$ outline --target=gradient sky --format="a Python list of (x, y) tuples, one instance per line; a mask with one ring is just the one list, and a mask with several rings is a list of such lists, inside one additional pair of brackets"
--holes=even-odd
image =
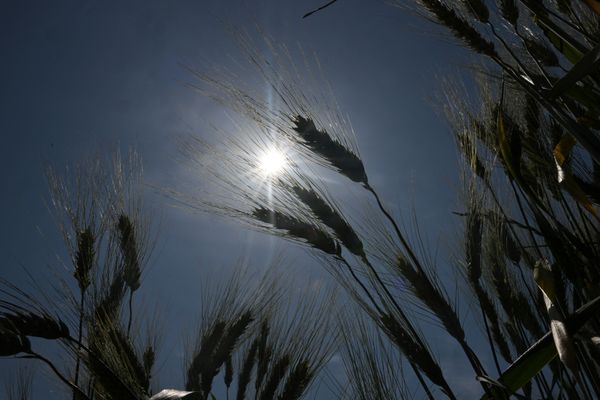
[[(0, 2), (0, 103), (0, 174), (2, 183), (0, 249), (3, 276), (19, 284), (25, 281), (22, 265), (35, 276), (48, 276), (50, 270), (61, 268), (56, 256), (65, 257), (60, 238), (46, 207), (47, 195), (44, 172), (49, 165), (60, 167), (96, 154), (105, 155), (134, 145), (143, 158), (146, 182), (156, 186), (171, 187), (182, 173), (176, 137), (193, 129), (199, 120), (207, 118), (218, 125), (222, 110), (185, 85), (194, 80), (181, 65), (200, 66), (209, 63), (226, 66), (239, 53), (224, 24), (247, 27), (257, 23), (281, 44), (296, 45), (315, 51), (343, 112), (349, 114), (371, 182), (394, 212), (410, 216), (414, 207), (422, 230), (445, 259), (460, 227), (450, 212), (458, 209), (458, 169), (452, 137), (438, 109), (429, 101), (439, 93), (442, 77), (456, 76), (461, 67), (470, 63), (467, 52), (443, 39), (443, 31), (417, 17), (379, 1), (343, 0), (306, 20), (300, 17), (323, 2), (318, 0), (200, 1), (5, 1)], [(140, 295), (146, 305), (159, 304), (169, 328), (159, 359), (161, 387), (182, 387), (182, 337), (194, 322), (181, 316), (194, 314), (199, 301), (198, 284), (208, 273), (226, 275), (240, 256), (248, 255), (254, 264), (264, 264), (274, 251), (281, 248), (281, 241), (247, 230), (233, 221), (171, 207), (165, 199), (148, 190), (144, 199), (160, 220), (160, 237)], [(283, 245), (296, 267), (291, 269), (294, 274), (323, 273), (296, 245)], [(35, 398), (58, 399), (44, 378), (48, 373), (40, 366)], [(453, 366), (454, 350), (445, 350), (446, 338), (432, 347), (439, 352), (442, 365)], [(16, 361), (0, 361), (0, 373), (5, 374)], [(320, 390), (317, 399), (331, 398), (325, 390)], [(456, 368), (457, 379), (462, 379), (462, 370)], [(474, 386), (465, 382), (465, 392)]]

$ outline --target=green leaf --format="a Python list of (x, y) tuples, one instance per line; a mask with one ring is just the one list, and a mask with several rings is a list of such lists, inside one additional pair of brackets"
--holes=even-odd
[(555, 83), (549, 93), (550, 97), (555, 98), (566, 92), (569, 89), (573, 87), (581, 80), (593, 72), (597, 72), (600, 59), (600, 44), (595, 46), (592, 50), (586, 53), (564, 76)]
[[(558, 355), (553, 340), (552, 334), (548, 332), (524, 353), (505, 370), (497, 381), (502, 385), (514, 392), (518, 390), (528, 382), (546, 366), (551, 361)], [(578, 308), (567, 320), (567, 325), (571, 334), (575, 334), (591, 317), (595, 316), (600, 310), (600, 296)], [(480, 399), (485, 400), (492, 400), (489, 396), (485, 395)]]
[(594, 117), (600, 115), (600, 107), (599, 100), (600, 96), (588, 85), (573, 85), (565, 90), (564, 94), (574, 100), (587, 109), (588, 114)]
[(535, 16), (534, 21), (542, 30), (547, 38), (554, 47), (561, 53), (573, 64), (577, 64), (583, 57), (586, 52), (586, 48), (556, 25), (545, 15), (539, 14)]
[[(165, 389), (150, 398), (149, 400), (200, 400), (202, 397), (200, 392), (188, 391), (182, 391), (171, 389)], [(212, 398), (214, 399), (214, 395)]]

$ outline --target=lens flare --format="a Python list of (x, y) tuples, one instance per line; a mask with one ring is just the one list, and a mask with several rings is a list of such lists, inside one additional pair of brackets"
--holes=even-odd
[(265, 176), (271, 177), (276, 176), (281, 173), (284, 169), (286, 165), (286, 159), (284, 154), (280, 151), (276, 149), (269, 149), (260, 159), (260, 168), (262, 172)]

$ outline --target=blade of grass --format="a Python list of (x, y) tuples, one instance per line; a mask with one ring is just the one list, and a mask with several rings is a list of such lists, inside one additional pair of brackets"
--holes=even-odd
[[(528, 382), (546, 366), (551, 361), (557, 356), (557, 352), (551, 332), (548, 332), (525, 352), (513, 363), (507, 368), (497, 381), (507, 388), (514, 392), (519, 389)], [(574, 334), (591, 318), (597, 314), (600, 310), (600, 296), (587, 303), (574, 312), (566, 321), (570, 332)], [(491, 399), (489, 396), (485, 395), (480, 399), (485, 400)]]

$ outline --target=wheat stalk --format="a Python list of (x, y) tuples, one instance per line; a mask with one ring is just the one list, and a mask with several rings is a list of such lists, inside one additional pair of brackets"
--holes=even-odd
[(280, 385), (284, 378), (290, 366), (291, 359), (289, 354), (284, 354), (277, 359), (273, 364), (270, 369), (269, 374), (265, 382), (259, 397), (260, 400), (265, 400), (274, 399), (277, 389)]
[(310, 151), (320, 156), (339, 172), (354, 181), (359, 183), (368, 184), (368, 180), (361, 158), (350, 149), (330, 136), (326, 131), (317, 129), (313, 120), (298, 115), (293, 118), (294, 125), (293, 129), (298, 135), (300, 139), (300, 143)]
[(310, 362), (306, 360), (302, 360), (293, 366), (286, 381), (281, 394), (278, 398), (278, 400), (295, 400), (300, 399), (302, 395), (306, 390), (314, 375), (314, 369), (310, 367)]
[(340, 242), (352, 253), (360, 257), (366, 257), (362, 242), (350, 224), (344, 218), (331, 204), (326, 201), (312, 188), (305, 188), (298, 185), (294, 185), (290, 189), (311, 211), (319, 220), (322, 223), (327, 226), (333, 231)]
[(408, 359), (412, 364), (417, 366), (431, 381), (440, 387), (449, 398), (454, 399), (455, 397), (449, 385), (446, 381), (439, 365), (431, 356), (429, 351), (424, 347), (419, 340), (415, 340), (411, 333), (400, 324), (396, 318), (388, 314), (381, 316), (380, 321), (382, 328), (394, 343)]
[(307, 243), (311, 246), (328, 254), (339, 255), (341, 250), (337, 242), (333, 239), (324, 231), (313, 225), (294, 217), (275, 210), (272, 210), (262, 207), (252, 210), (252, 216), (264, 223), (269, 224), (275, 228), (284, 231), (292, 238)]
[(251, 378), (252, 371), (256, 363), (256, 355), (258, 348), (258, 339), (254, 339), (252, 343), (245, 354), (243, 358), (243, 362), (240, 368), (238, 376), (237, 394), (236, 397), (237, 400), (243, 400), (245, 397), (247, 387), (250, 382)]
[[(450, 29), (455, 36), (463, 41), (468, 46), (475, 51), (479, 53), (484, 54), (492, 58), (499, 58), (493, 43), (484, 38), (481, 34), (464, 19), (459, 16), (456, 11), (449, 6), (444, 2), (440, 0), (419, 0), (422, 5), (443, 25)], [(481, 16), (485, 16), (484, 11), (480, 10)]]

